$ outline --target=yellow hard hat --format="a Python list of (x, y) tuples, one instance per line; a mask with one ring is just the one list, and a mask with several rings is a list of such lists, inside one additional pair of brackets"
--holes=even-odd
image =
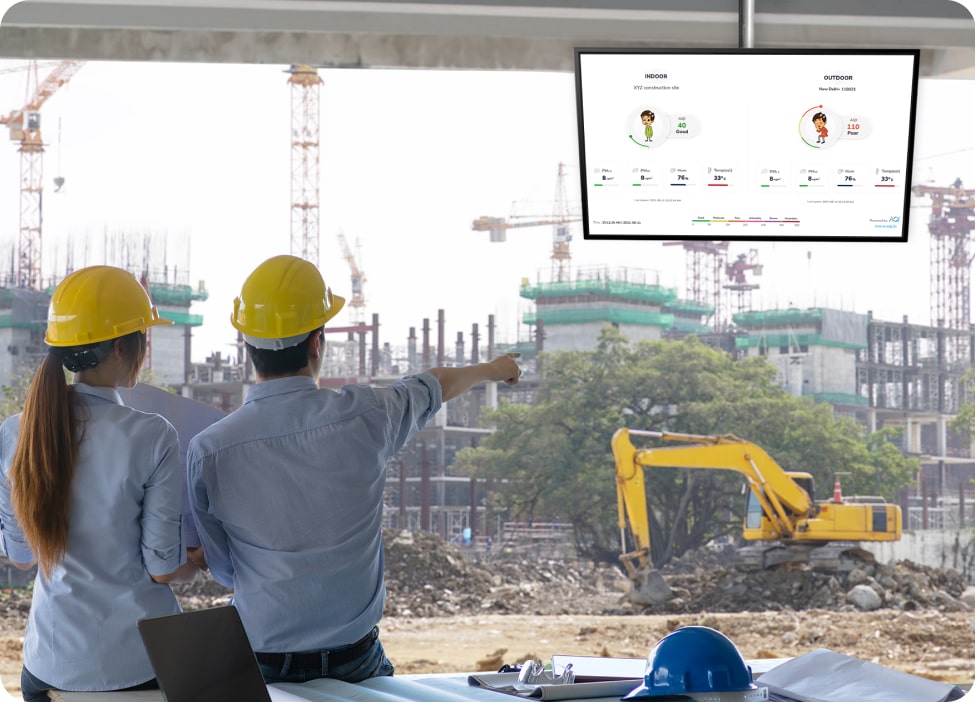
[(342, 309), (345, 299), (332, 293), (318, 269), (309, 261), (290, 255), (280, 255), (268, 259), (259, 265), (245, 280), (239, 296), (235, 300), (231, 323), (238, 331), (242, 332), (248, 344), (261, 349), (282, 349), (301, 343), (310, 332), (322, 326)]
[(62, 280), (55, 290), (50, 303), (45, 341), (51, 347), (70, 347), (90, 344), (121, 337), (135, 331), (145, 331), (149, 327), (162, 324), (173, 324), (173, 321), (160, 317), (147, 292), (130, 272), (113, 266), (97, 265), (77, 270)]

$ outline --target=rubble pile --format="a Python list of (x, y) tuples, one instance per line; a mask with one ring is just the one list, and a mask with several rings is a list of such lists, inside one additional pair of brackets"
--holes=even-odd
[(699, 570), (689, 574), (665, 576), (675, 596), (663, 606), (655, 607), (654, 612), (735, 612), (792, 609), (873, 610), (882, 607), (909, 611), (933, 608), (948, 611), (966, 610), (967, 606), (961, 599), (967, 586), (960, 573), (950, 570), (932, 568), (904, 561), (892, 565), (878, 564), (856, 568), (846, 574), (831, 574), (805, 570), (783, 571), (745, 572), (723, 569)]
[(405, 533), (387, 532), (384, 536), (387, 599), (385, 615), (427, 617), (482, 613), (503, 614), (511, 613), (544, 615), (561, 614), (601, 614), (609, 603), (619, 598), (619, 593), (608, 590), (603, 576), (576, 565), (546, 560), (513, 562), (503, 561), (474, 561), (466, 558), (460, 547), (446, 543), (438, 536), (423, 532)]
[[(886, 608), (908, 611), (936, 609), (948, 613), (972, 608), (972, 589), (959, 572), (902, 561), (892, 564), (863, 564), (849, 572), (829, 573), (807, 570), (741, 571), (732, 566), (732, 550), (701, 549), (669, 562), (661, 571), (673, 592), (667, 603), (643, 608), (629, 603), (624, 592), (629, 583), (621, 568), (614, 566), (540, 559), (507, 560), (471, 554), (429, 532), (384, 532), (385, 568), (387, 595), (385, 615), (419, 618), (484, 614), (559, 615), (628, 615), (636, 613), (723, 613), (821, 609), (836, 611), (871, 610)], [(225, 604), (231, 593), (208, 577), (173, 586), (185, 610), (191, 610)]]

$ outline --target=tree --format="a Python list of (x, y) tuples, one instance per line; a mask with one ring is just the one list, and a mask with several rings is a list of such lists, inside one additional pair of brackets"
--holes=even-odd
[(0, 422), (5, 419), (22, 411), (28, 390), (33, 379), (35, 369), (22, 364), (11, 376), (11, 385), (2, 385), (2, 399), (0, 399)]
[[(0, 422), (8, 417), (22, 412), (28, 391), (37, 368), (26, 365), (22, 365), (12, 377), (10, 385), (3, 385), (0, 389), (2, 396), (0, 400)], [(153, 373), (151, 369), (143, 368), (139, 374), (137, 382), (158, 387), (175, 394), (179, 392), (174, 387), (163, 384)], [(69, 384), (72, 380), (70, 372), (65, 371), (66, 379)]]
[(974, 416), (974, 369), (969, 367), (962, 378), (962, 385), (965, 391), (965, 396), (960, 404), (960, 408), (957, 414), (949, 424), (952, 430), (958, 433), (966, 447), (971, 446), (976, 429), (976, 416)]
[[(594, 351), (546, 354), (545, 373), (534, 406), (505, 405), (487, 416), (498, 429), (479, 446), (459, 451), (454, 468), (461, 472), (496, 479), (492, 506), (513, 518), (556, 519), (572, 524), (578, 548), (592, 557), (608, 561), (620, 553), (616, 492), (610, 438), (619, 427), (703, 434), (734, 434), (762, 446), (786, 470), (808, 470), (821, 488), (821, 499), (829, 496), (835, 472), (851, 472), (846, 481), (850, 491), (879, 494), (891, 499), (910, 481), (917, 464), (905, 459), (884, 433), (866, 437), (854, 420), (834, 417), (831, 406), (788, 395), (776, 384), (775, 369), (760, 356), (737, 360), (692, 338), (631, 343), (617, 331), (607, 326)], [(741, 476), (730, 471), (649, 469), (646, 478), (653, 561), (658, 566), (723, 534), (739, 534), (745, 501)]]

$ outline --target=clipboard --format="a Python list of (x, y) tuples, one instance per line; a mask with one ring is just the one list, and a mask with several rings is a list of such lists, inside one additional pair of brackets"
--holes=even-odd
[(620, 658), (579, 655), (551, 655), (552, 674), (559, 675), (571, 664), (575, 682), (557, 684), (519, 683), (519, 672), (475, 674), (468, 677), (469, 685), (478, 686), (528, 699), (549, 701), (564, 700), (581, 700), (599, 698), (621, 698), (643, 682), (646, 660), (642, 658)]
[(619, 698), (627, 694), (643, 682), (643, 678), (637, 679), (614, 678), (607, 680), (591, 680), (569, 684), (518, 684), (518, 672), (512, 673), (497, 673), (475, 674), (468, 676), (468, 684), (527, 699), (546, 701), (579, 700), (606, 698)]

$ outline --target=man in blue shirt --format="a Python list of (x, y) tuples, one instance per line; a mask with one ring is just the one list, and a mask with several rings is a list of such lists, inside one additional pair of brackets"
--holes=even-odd
[(191, 507), (213, 578), (234, 591), (234, 601), (267, 682), (299, 682), (327, 676), (353, 682), (394, 672), (377, 635), (386, 595), (383, 575), (382, 500), (388, 461), (448, 400), (485, 381), (516, 384), (521, 373), (512, 353), (485, 363), (456, 368), (437, 368), (401, 379), (390, 386), (347, 385), (337, 392), (316, 386), (323, 355), (323, 324), (337, 314), (345, 301), (328, 289), (315, 265), (296, 257), (276, 256), (259, 265), (244, 283), (230, 321), (243, 335), (259, 382), (248, 391), (243, 406), (197, 435), (188, 447), (187, 466)]

